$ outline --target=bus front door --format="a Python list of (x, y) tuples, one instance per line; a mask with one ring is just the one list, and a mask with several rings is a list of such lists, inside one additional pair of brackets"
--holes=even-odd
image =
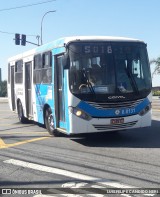
[(63, 74), (63, 73), (62, 56), (58, 56), (56, 59), (55, 74), (55, 91), (56, 89), (55, 94), (56, 92), (55, 96), (55, 100), (56, 116), (56, 126), (62, 128), (64, 128), (65, 116), (65, 106), (64, 91)]
[(32, 108), (32, 62), (29, 62), (25, 63), (25, 87), (26, 103), (26, 107), (27, 117), (31, 116), (33, 115)]
[(11, 66), (11, 99), (12, 109), (14, 112), (15, 108), (15, 84), (14, 86), (15, 82), (15, 77), (14, 66)]

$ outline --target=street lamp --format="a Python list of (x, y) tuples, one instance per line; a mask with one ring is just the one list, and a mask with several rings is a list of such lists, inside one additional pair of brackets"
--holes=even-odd
[(41, 46), (43, 43), (42, 39), (42, 35), (43, 31), (42, 33), (43, 21), (44, 17), (49, 13), (54, 12), (56, 12), (56, 10), (52, 10), (54, 11), (49, 11), (44, 14), (41, 21)]

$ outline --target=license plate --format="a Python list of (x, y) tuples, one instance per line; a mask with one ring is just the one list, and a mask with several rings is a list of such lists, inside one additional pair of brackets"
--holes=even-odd
[(110, 122), (112, 124), (123, 124), (124, 122), (124, 118), (118, 118), (116, 119), (111, 119)]

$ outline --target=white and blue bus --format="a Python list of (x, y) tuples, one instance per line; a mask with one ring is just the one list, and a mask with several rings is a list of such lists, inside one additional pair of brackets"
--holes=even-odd
[(8, 93), (9, 103), (11, 110), (17, 113), (19, 118), (20, 122), (25, 123), (28, 119), (45, 125), (50, 134), (55, 135), (61, 132), (69, 135), (72, 134), (113, 131), (131, 129), (151, 126), (151, 76), (146, 44), (141, 40), (119, 37), (95, 36), (81, 36), (79, 37), (68, 37), (56, 40), (50, 43), (38, 47), (34, 49), (13, 57), (8, 60)]

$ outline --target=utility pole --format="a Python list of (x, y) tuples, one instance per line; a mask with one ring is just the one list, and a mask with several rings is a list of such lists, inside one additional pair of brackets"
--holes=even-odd
[(41, 46), (43, 43), (43, 34), (42, 36), (43, 32), (43, 20), (46, 15), (52, 12), (56, 12), (56, 10), (51, 10), (53, 11), (49, 11), (44, 14), (41, 21)]

